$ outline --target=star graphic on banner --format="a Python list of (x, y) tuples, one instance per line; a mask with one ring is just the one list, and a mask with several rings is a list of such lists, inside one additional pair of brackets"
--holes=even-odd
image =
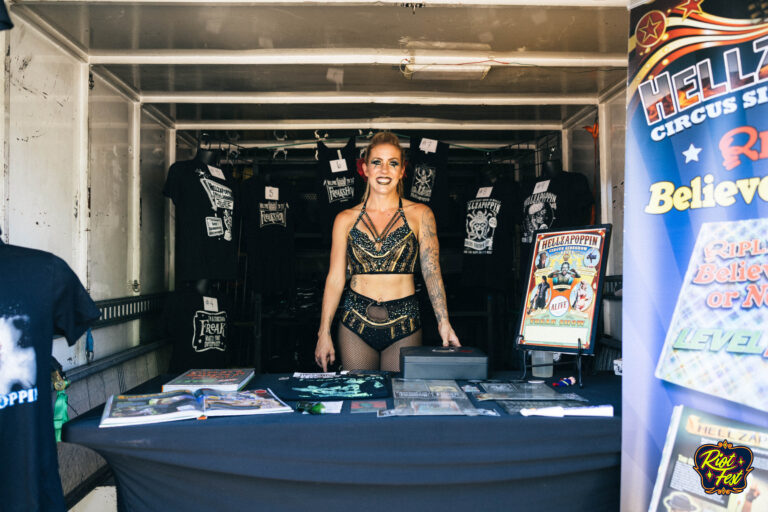
[(663, 13), (657, 10), (646, 13), (639, 21), (636, 28), (636, 39), (638, 45), (648, 48), (653, 46), (659, 42), (664, 34), (666, 23), (666, 19)]
[(644, 42), (650, 39), (654, 39), (658, 38), (658, 29), (662, 22), (656, 22), (650, 17), (646, 19), (646, 23), (641, 27), (637, 30), (642, 34), (641, 41)]
[(684, 0), (683, 2), (674, 8), (674, 9), (683, 13), (682, 19), (685, 20), (689, 15), (694, 13), (703, 14), (701, 8), (701, 4), (705, 0)]
[(692, 142), (688, 149), (682, 152), (685, 157), (685, 163), (689, 163), (691, 161), (699, 161), (698, 155), (702, 150), (702, 148), (696, 148)]

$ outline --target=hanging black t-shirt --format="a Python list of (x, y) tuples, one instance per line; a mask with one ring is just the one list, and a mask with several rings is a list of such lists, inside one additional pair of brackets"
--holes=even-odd
[(51, 400), (51, 351), (54, 332), (62, 334), (70, 345), (74, 344), (91, 322), (99, 317), (99, 312), (76, 276), (63, 260), (49, 253), (0, 243), (0, 452), (3, 461), (0, 465), (0, 510), (11, 512), (52, 511), (66, 511), (59, 476)]
[(558, 228), (579, 227), (589, 224), (593, 201), (588, 182), (585, 176), (576, 172), (558, 172), (551, 176), (539, 178), (525, 182), (521, 187), (521, 196), (518, 207), (521, 215), (521, 271), (523, 276), (527, 275), (533, 234), (537, 230)]
[(193, 287), (185, 288), (174, 292), (169, 296), (165, 316), (167, 333), (173, 341), (173, 352), (168, 371), (181, 372), (195, 368), (225, 368), (231, 359), (232, 349), (229, 326), (231, 321), (232, 309), (231, 304), (225, 295), (211, 290), (203, 294)]
[(326, 245), (330, 245), (333, 223), (337, 214), (343, 210), (350, 208), (359, 202), (364, 184), (357, 172), (356, 159), (355, 137), (351, 137), (345, 146), (339, 149), (328, 148), (321, 140), (317, 144), (318, 159), (317, 172), (317, 191), (321, 217), (320, 221), (322, 235)]
[(295, 278), (296, 268), (295, 257), (294, 220), (291, 206), (292, 200), (290, 188), (260, 176), (243, 182), (242, 193), (244, 208), (243, 214), (248, 258), (248, 275), (251, 279), (255, 290), (263, 294), (282, 293), (293, 293), (295, 289)]
[(449, 145), (433, 139), (414, 137), (410, 139), (410, 149), (408, 159), (408, 169), (404, 184), (404, 198), (430, 205), (434, 210), (436, 202), (440, 202), (445, 194), (446, 168)]
[(229, 174), (216, 167), (210, 166), (197, 159), (177, 162), (170, 167), (163, 194), (172, 199), (176, 207), (176, 281), (192, 281), (200, 279), (235, 279), (237, 274), (237, 246), (234, 234), (235, 194), (235, 183)]
[(516, 209), (516, 184), (511, 180), (500, 178), (493, 182), (486, 180), (481, 180), (473, 195), (466, 203), (465, 234), (462, 265), (462, 280), (464, 285), (504, 290), (511, 289), (513, 279), (514, 231), (517, 220)]

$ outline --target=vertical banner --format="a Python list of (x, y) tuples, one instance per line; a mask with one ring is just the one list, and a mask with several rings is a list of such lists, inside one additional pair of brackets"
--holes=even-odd
[[(683, 406), (727, 419), (760, 426), (768, 425), (768, 13), (761, 3), (735, 0), (658, 0), (634, 5), (630, 13), (624, 254), (622, 511), (648, 510), (675, 406)], [(727, 500), (711, 500), (694, 469), (695, 454), (680, 454), (680, 476), (659, 499), (658, 511), (676, 504), (698, 510), (706, 501), (711, 511), (739, 510)], [(747, 479), (746, 491), (733, 492), (743, 502), (748, 492), (757, 510), (768, 510), (768, 488), (762, 490), (763, 505)], [(713, 431), (710, 442), (721, 442)]]

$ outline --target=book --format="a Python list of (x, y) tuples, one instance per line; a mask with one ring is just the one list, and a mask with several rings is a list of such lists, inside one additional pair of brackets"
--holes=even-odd
[[(648, 511), (653, 512), (667, 512), (672, 509), (719, 512), (755, 512), (768, 510), (768, 426), (750, 424), (678, 404), (673, 410)], [(697, 465), (696, 454), (701, 445), (715, 445), (725, 440), (737, 447), (750, 449), (752, 453), (744, 465), (738, 466), (735, 457), (732, 464), (719, 466), (712, 470), (714, 477), (710, 480), (702, 479), (695, 469)], [(704, 485), (719, 482), (739, 483), (744, 487), (743, 491), (723, 494), (705, 489)], [(737, 472), (737, 478), (724, 479), (724, 474)]]
[(161, 387), (163, 392), (182, 390), (193, 391), (203, 388), (211, 389), (221, 391), (236, 391), (241, 389), (254, 377), (254, 370), (246, 368), (236, 368), (234, 369), (191, 369), (166, 383)]
[(112, 395), (106, 403), (99, 428), (133, 425), (138, 425), (217, 416), (247, 415), (292, 412), (292, 408), (283, 402), (269, 389), (238, 391), (220, 391), (205, 388), (194, 391), (181, 390), (159, 393), (135, 395)]

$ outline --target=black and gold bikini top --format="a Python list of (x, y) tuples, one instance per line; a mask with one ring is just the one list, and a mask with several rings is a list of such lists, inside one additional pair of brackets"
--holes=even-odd
[[(363, 205), (361, 212), (348, 235), (347, 253), (351, 274), (413, 274), (419, 249), (419, 244), (414, 233), (409, 226), (402, 207), (402, 198), (397, 211), (381, 233), (377, 231), (366, 211), (367, 200)], [(374, 240), (356, 227), (360, 220), (374, 237)], [(391, 229), (401, 217), (404, 223), (396, 229)]]

